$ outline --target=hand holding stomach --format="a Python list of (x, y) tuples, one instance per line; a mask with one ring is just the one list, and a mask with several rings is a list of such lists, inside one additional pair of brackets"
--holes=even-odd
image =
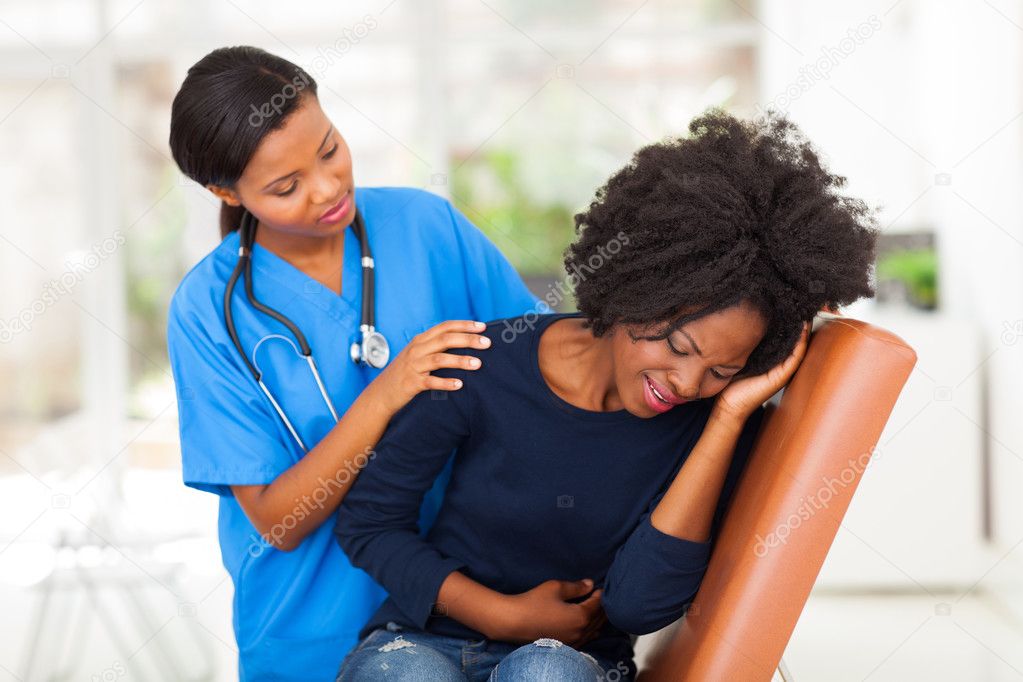
[[(602, 590), (591, 591), (593, 587), (592, 580), (574, 581), (548, 580), (526, 592), (506, 597), (500, 625), (490, 638), (516, 643), (528, 643), (543, 637), (550, 637), (576, 648), (595, 638), (607, 620), (601, 605)], [(575, 603), (568, 600), (577, 600), (584, 597), (582, 601)]]

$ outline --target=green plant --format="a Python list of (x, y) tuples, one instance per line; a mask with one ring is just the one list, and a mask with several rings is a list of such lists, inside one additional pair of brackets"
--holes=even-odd
[(541, 204), (532, 199), (522, 176), (520, 157), (512, 150), (496, 149), (464, 161), (455, 159), (451, 186), (452, 202), (497, 245), (522, 275), (563, 274), (562, 253), (574, 237), (573, 211), (565, 204)]
[(876, 271), (879, 282), (886, 280), (900, 281), (905, 287), (911, 303), (923, 308), (933, 309), (937, 307), (937, 257), (934, 249), (895, 250), (883, 255), (879, 258)]

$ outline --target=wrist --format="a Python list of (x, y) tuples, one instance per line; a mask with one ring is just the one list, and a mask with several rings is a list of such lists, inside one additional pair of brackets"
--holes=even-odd
[(741, 430), (748, 418), (752, 415), (753, 411), (747, 412), (728, 408), (724, 408), (719, 404), (715, 404), (711, 411), (707, 426)]
[(489, 639), (500, 641), (514, 641), (521, 624), (515, 598), (508, 595), (498, 593), (492, 601), (485, 620), (486, 628), (480, 631)]
[(366, 408), (381, 415), (388, 421), (397, 413), (401, 406), (392, 404), (395, 391), (387, 390), (385, 375), (382, 373), (364, 389), (358, 398), (365, 401)]

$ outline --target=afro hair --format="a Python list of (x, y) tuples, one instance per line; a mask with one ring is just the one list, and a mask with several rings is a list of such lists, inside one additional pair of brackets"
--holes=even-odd
[(773, 112), (754, 120), (740, 120), (719, 109), (710, 109), (690, 122), (688, 135), (645, 146), (599, 190), (587, 210), (575, 215), (576, 241), (565, 250), (565, 269), (573, 274), (577, 304), (594, 336), (601, 337), (617, 324), (635, 324), (657, 330), (645, 339), (662, 340), (688, 321), (746, 301), (760, 311), (766, 322), (766, 333), (739, 375), (763, 374), (790, 354), (804, 324), (825, 308), (834, 309), (875, 294), (871, 281), (878, 232), (873, 208), (840, 192), (847, 179), (829, 172), (816, 151), (799, 129), (782, 115)]

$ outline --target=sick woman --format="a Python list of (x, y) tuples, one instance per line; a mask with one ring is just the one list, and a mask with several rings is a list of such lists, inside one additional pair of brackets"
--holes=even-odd
[[(579, 235), (564, 261), (574, 281), (579, 313), (514, 316), (488, 324), (489, 351), (455, 348), (453, 354), (482, 360), (471, 381), (463, 368), (440, 369), (436, 375), (465, 380), (462, 391), (420, 393), (396, 414), (338, 511), (336, 536), (353, 564), (368, 571), (390, 593), (339, 670), (338, 682), (387, 680), (567, 682), (634, 679), (633, 636), (655, 631), (682, 617), (698, 591), (725, 513), (762, 421), (764, 402), (785, 386), (803, 359), (814, 314), (873, 295), (870, 280), (877, 230), (872, 209), (840, 192), (846, 180), (826, 170), (813, 146), (782, 115), (746, 122), (715, 109), (691, 121), (687, 136), (644, 147), (598, 191), (589, 207), (574, 218)], [(425, 537), (417, 524), (418, 506), (455, 448), (452, 476), (435, 522)]]
[[(219, 496), (219, 537), (222, 559), (234, 585), (233, 616), (241, 680), (331, 680), (362, 627), (387, 594), (370, 576), (351, 566), (332, 535), (337, 508), (392, 416), (420, 391), (458, 392), (461, 379), (432, 375), (439, 368), (475, 369), (479, 359), (446, 351), (488, 346), (480, 322), (528, 312), (538, 303), (500, 252), (449, 202), (419, 189), (356, 187), (352, 158), (342, 132), (319, 106), (316, 80), (295, 64), (250, 46), (216, 49), (191, 67), (173, 102), (169, 146), (181, 171), (221, 201), (220, 243), (185, 276), (172, 299), (168, 323), (168, 347), (177, 391), (184, 483)], [(424, 528), (432, 521), (447, 476), (442, 473), (424, 508)], [(361, 329), (366, 314), (373, 314), (373, 330)]]

